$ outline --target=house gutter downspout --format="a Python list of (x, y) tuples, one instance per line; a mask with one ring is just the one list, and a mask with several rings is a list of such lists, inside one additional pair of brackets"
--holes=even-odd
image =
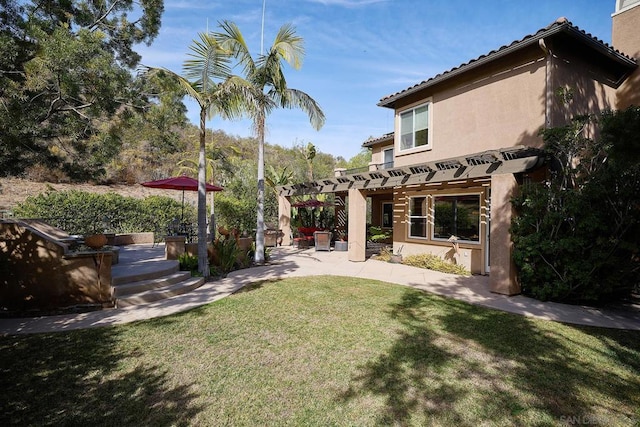
[(545, 54), (546, 59), (545, 70), (545, 128), (547, 129), (551, 128), (551, 115), (553, 94), (552, 93), (552, 61), (553, 55), (551, 51), (547, 46), (544, 38), (540, 38), (538, 42), (539, 46)]

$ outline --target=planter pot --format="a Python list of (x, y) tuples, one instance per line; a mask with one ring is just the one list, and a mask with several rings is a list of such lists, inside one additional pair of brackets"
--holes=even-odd
[(402, 255), (391, 255), (389, 262), (392, 263), (402, 263)]
[(84, 244), (92, 249), (96, 250), (100, 249), (107, 244), (107, 237), (103, 234), (97, 234), (95, 235), (91, 235), (84, 238)]
[(346, 241), (336, 241), (335, 244), (335, 248), (334, 246), (335, 251), (348, 251), (348, 242)]

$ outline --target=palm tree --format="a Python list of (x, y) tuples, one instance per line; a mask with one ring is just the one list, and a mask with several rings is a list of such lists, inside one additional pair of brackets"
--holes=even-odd
[(295, 28), (289, 24), (283, 25), (278, 32), (272, 45), (266, 54), (261, 54), (254, 60), (239, 28), (233, 22), (223, 21), (220, 25), (222, 32), (217, 35), (220, 45), (229, 50), (243, 69), (245, 80), (252, 85), (251, 95), (245, 98), (245, 108), (251, 117), (258, 141), (258, 193), (257, 224), (255, 262), (264, 264), (264, 159), (265, 125), (266, 117), (276, 108), (299, 108), (308, 115), (312, 126), (318, 131), (325, 122), (325, 115), (314, 99), (304, 92), (288, 87), (283, 71), (283, 59), (296, 70), (301, 67), (304, 54), (303, 39), (295, 34)]
[(224, 118), (230, 118), (239, 117), (241, 112), (240, 101), (243, 96), (242, 92), (243, 80), (231, 74), (230, 61), (230, 52), (222, 48), (216, 38), (209, 34), (199, 33), (200, 40), (192, 40), (190, 58), (183, 63), (183, 69), (184, 77), (164, 68), (147, 67), (147, 73), (165, 73), (176, 81), (185, 94), (195, 100), (200, 108), (199, 150), (198, 161), (198, 271), (205, 277), (209, 276), (207, 249), (206, 206), (206, 161), (205, 157), (206, 119), (218, 115)]

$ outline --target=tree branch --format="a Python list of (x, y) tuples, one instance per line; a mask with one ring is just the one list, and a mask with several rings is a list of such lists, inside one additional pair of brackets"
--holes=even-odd
[(108, 15), (112, 12), (115, 7), (120, 1), (121, 0), (114, 0), (111, 6), (107, 9), (103, 15), (99, 17), (96, 21), (89, 26), (88, 29), (92, 31), (103, 21), (107, 18)]

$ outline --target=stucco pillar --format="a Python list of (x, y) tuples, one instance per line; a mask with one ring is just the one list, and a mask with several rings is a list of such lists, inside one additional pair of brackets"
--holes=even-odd
[(185, 244), (186, 238), (183, 236), (165, 236), (165, 258), (168, 260), (177, 260), (181, 255), (185, 253), (186, 248)]
[(282, 241), (281, 245), (286, 246), (291, 245), (291, 202), (289, 198), (278, 194), (278, 208), (279, 228), (283, 234)]
[(365, 195), (358, 189), (350, 189), (348, 193), (348, 256), (349, 261), (361, 262), (366, 260), (366, 209), (367, 207)]
[(513, 212), (511, 201), (517, 190), (518, 186), (515, 178), (512, 174), (499, 174), (491, 176), (491, 210), (490, 247), (490, 291), (506, 295), (515, 295), (521, 291), (517, 278), (515, 265), (512, 256), (512, 246), (510, 228)]

